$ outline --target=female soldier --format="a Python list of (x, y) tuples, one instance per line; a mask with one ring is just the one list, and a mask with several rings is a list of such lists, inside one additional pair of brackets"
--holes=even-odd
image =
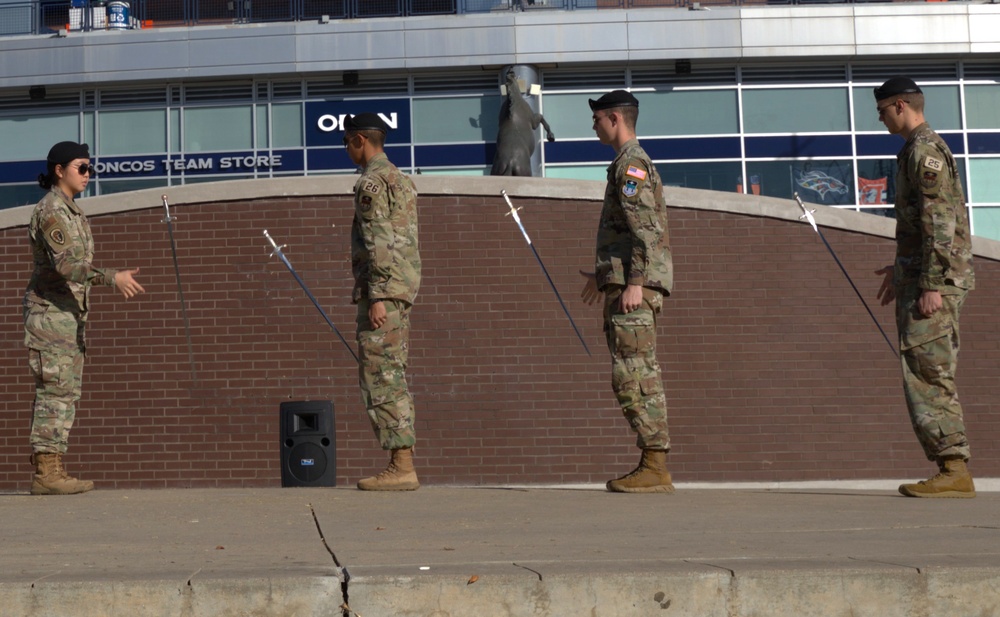
[(84, 191), (94, 170), (87, 145), (67, 141), (55, 144), (47, 155), (47, 173), (38, 176), (39, 185), (50, 192), (34, 207), (29, 226), (29, 238), (33, 255), (34, 269), (24, 297), (25, 344), (29, 349), (29, 367), (35, 379), (35, 394), (30, 442), (33, 450), (31, 461), (36, 467), (30, 494), (53, 495), (82, 493), (93, 489), (93, 483), (70, 477), (63, 468), (62, 457), (67, 450), (68, 436), (75, 417), (75, 404), (81, 396), (82, 373), (86, 348), (84, 335), (90, 286), (103, 285), (117, 289), (128, 299), (145, 290), (133, 277), (139, 269), (118, 271), (95, 268), (92, 264), (94, 248), (90, 227), (86, 217), (73, 198)]

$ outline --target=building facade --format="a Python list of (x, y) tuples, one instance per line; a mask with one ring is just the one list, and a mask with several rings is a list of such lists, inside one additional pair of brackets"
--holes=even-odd
[(1000, 239), (1000, 28), (1000, 7), (988, 3), (893, 3), (858, 5), (654, 8), (623, 10), (558, 10), (290, 23), (256, 23), (0, 37), (0, 208), (34, 203), (41, 196), (35, 181), (49, 145), (65, 138), (90, 143), (98, 172), (88, 191), (92, 195), (220, 180), (355, 172), (341, 144), (343, 117), (361, 111), (378, 111), (393, 126), (387, 150), (399, 167), (418, 174), (488, 175), (495, 149), (503, 72), (514, 64), (531, 76), (523, 91), (554, 129), (556, 142), (538, 141), (536, 174), (551, 178), (602, 179), (611, 152), (594, 137), (587, 100), (613, 88), (629, 88), (641, 100), (639, 135), (668, 185), (790, 198), (797, 190), (806, 201), (891, 216), (896, 154), (903, 142), (879, 124), (871, 89), (892, 75), (908, 74), (925, 88), (928, 120), (950, 145), (962, 170), (974, 234)]

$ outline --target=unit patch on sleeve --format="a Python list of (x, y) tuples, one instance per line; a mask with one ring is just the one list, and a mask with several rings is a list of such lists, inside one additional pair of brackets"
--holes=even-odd
[(371, 210), (372, 206), (372, 200), (371, 196), (367, 195), (362, 195), (360, 199), (360, 207), (361, 211), (366, 213)]
[(373, 195), (380, 193), (381, 187), (377, 182), (369, 181), (365, 181), (363, 185), (361, 190), (364, 192), (370, 193)]
[(627, 197), (632, 197), (637, 194), (638, 190), (638, 185), (637, 181), (628, 179), (622, 189), (622, 193)]

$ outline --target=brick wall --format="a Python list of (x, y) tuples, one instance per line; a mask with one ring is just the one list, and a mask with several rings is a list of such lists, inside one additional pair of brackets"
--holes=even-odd
[[(84, 389), (67, 459), (71, 471), (106, 488), (279, 486), (278, 406), (285, 400), (333, 399), (336, 409), (338, 484), (348, 484), (385, 466), (360, 402), (353, 361), (277, 258), (270, 258), (263, 228), (287, 246), (287, 256), (353, 346), (354, 309), (350, 304), (349, 236), (352, 207), (349, 196), (270, 197), (173, 205), (198, 378), (192, 378), (162, 209), (153, 207), (91, 216), (100, 267), (138, 267), (147, 293), (128, 302), (106, 288), (94, 291)], [(929, 471), (907, 421), (897, 362), (815, 234), (803, 223), (744, 214), (679, 207), (669, 212), (676, 269), (676, 292), (666, 303), (659, 337), (674, 448), (668, 460), (677, 481), (786, 480), (924, 477)], [(517, 197), (528, 230), (594, 355), (587, 357), (498, 194), (465, 196), (424, 193), (420, 202), (423, 285), (413, 314), (410, 379), (418, 414), (418, 468), (424, 484), (597, 482), (630, 470), (638, 458), (633, 439), (613, 399), (599, 308), (581, 303), (579, 268), (590, 268), (600, 203), (595, 199)], [(0, 284), (7, 309), (0, 313), (0, 389), (0, 490), (27, 490), (30, 480), (28, 429), (33, 390), (22, 342), (20, 299), (31, 268), (24, 225), (3, 229)], [(958, 379), (979, 476), (1000, 476), (1000, 421), (996, 413), (1000, 262), (980, 258), (977, 264), (978, 287), (963, 312), (963, 346)], [(891, 336), (894, 330), (890, 308), (875, 307), (876, 268), (891, 261), (894, 242), (885, 237), (827, 228), (826, 234)]]

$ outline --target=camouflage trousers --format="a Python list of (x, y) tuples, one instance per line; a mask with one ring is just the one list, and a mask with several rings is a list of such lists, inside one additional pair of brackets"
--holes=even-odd
[(35, 382), (35, 392), (30, 437), (30, 443), (34, 453), (66, 453), (68, 446), (68, 437), (75, 420), (76, 404), (81, 397), (85, 350), (84, 335), (85, 317), (79, 318), (71, 313), (57, 310), (52, 306), (26, 303), (24, 311), (25, 331), (25, 341), (28, 348), (28, 365)]
[(639, 448), (669, 451), (670, 445), (667, 423), (667, 408), (661, 372), (656, 355), (656, 319), (662, 307), (662, 293), (643, 288), (643, 302), (641, 307), (631, 313), (623, 314), (620, 309), (620, 298), (624, 288), (616, 286), (606, 290), (604, 310), (604, 331), (612, 359), (612, 386), (625, 418), (637, 435), (636, 443)]
[(955, 380), (959, 347), (959, 313), (968, 293), (964, 291), (958, 294), (942, 295), (942, 307), (930, 317), (923, 317), (916, 308), (921, 291), (915, 284), (897, 288), (896, 310), (897, 326), (900, 339), (901, 361), (905, 396), (913, 429), (928, 459), (934, 461), (944, 458), (970, 458), (970, 450), (965, 431), (962, 408), (958, 398)]
[(359, 381), (363, 401), (374, 431), (383, 449), (388, 450), (412, 447), (415, 443), (414, 410), (412, 398), (408, 390), (405, 373), (408, 364), (410, 304), (404, 301), (387, 299), (382, 302), (387, 312), (387, 321), (381, 328), (374, 330), (368, 318), (369, 305), (366, 299), (358, 303), (357, 326), (357, 340), (359, 355)]

